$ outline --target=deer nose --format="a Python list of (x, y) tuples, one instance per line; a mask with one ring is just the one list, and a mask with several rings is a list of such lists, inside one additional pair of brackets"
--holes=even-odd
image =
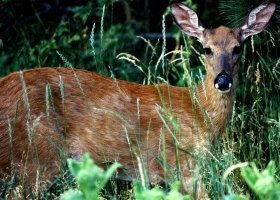
[(224, 70), (220, 73), (219, 73), (214, 81), (214, 84), (215, 88), (219, 90), (219, 92), (224, 93), (226, 93), (230, 91), (233, 83), (233, 81), (229, 74), (227, 73)]

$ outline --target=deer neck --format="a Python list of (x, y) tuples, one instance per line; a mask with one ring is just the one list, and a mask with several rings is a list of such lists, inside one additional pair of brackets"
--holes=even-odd
[(199, 85), (199, 94), (201, 106), (202, 106), (209, 120), (210, 125), (212, 132), (213, 130), (216, 134), (220, 134), (225, 131), (227, 124), (230, 119), (232, 114), (233, 106), (235, 95), (236, 88), (238, 80), (237, 75), (234, 81), (233, 86), (230, 92), (222, 94), (214, 87), (214, 79), (211, 74), (207, 73), (203, 84)]

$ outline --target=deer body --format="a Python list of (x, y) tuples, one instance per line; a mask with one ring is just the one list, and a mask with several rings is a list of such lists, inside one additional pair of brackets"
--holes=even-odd
[[(86, 152), (90, 153), (98, 165), (105, 167), (109, 163), (117, 161), (124, 165), (124, 170), (119, 172), (119, 177), (139, 177), (138, 158), (142, 158), (142, 163), (147, 170), (151, 183), (164, 179), (165, 173), (159, 160), (162, 158), (162, 143), (164, 139), (166, 160), (170, 167), (169, 179), (175, 176), (172, 171), (179, 164), (182, 170), (182, 181), (186, 191), (191, 191), (191, 170), (195, 164), (192, 153), (204, 153), (205, 148), (210, 149), (212, 142), (224, 131), (232, 112), (233, 102), (238, 80), (238, 65), (241, 53), (237, 50), (247, 36), (260, 32), (266, 24), (257, 23), (265, 18), (267, 24), (275, 8), (275, 4), (267, 4), (260, 9), (250, 12), (256, 15), (255, 22), (246, 20), (241, 24), (242, 28), (232, 29), (222, 26), (212, 30), (207, 30), (201, 27), (195, 13), (181, 3), (171, 3), (171, 10), (177, 24), (187, 34), (198, 38), (206, 50), (205, 60), (207, 73), (204, 83), (198, 86), (198, 90), (193, 92), (188, 88), (176, 87), (164, 84), (148, 86), (116, 80), (83, 70), (73, 70), (65, 68), (44, 68), (12, 73), (0, 80), (0, 148), (0, 169), (2, 173), (10, 173), (12, 169), (17, 169), (22, 177), (27, 174), (31, 179), (35, 179), (38, 172), (47, 180), (59, 172), (61, 157), (70, 157), (78, 159)], [(250, 28), (253, 22), (262, 27)], [(176, 144), (179, 150), (176, 158)], [(202, 192), (199, 184), (198, 193)], [(262, 17), (258, 20), (258, 13)], [(199, 194), (198, 199), (203, 195)]]
[[(167, 110), (182, 123), (182, 134), (179, 139), (179, 147), (189, 152), (209, 145), (211, 141), (205, 127), (200, 109), (194, 112), (190, 97), (189, 89), (171, 86), (166, 84), (154, 86), (147, 86), (116, 80), (83, 70), (74, 70), (79, 78), (83, 89), (83, 92), (74, 77), (72, 70), (65, 68), (43, 68), (23, 71), (30, 108), (30, 120), (23, 95), (23, 90), (19, 72), (14, 73), (0, 80), (0, 91), (2, 99), (0, 107), (1, 111), (1, 122), (0, 126), (2, 143), (0, 145), (0, 165), (3, 172), (9, 172), (12, 161), (18, 164), (19, 173), (27, 174), (31, 177), (36, 177), (35, 165), (32, 161), (34, 158), (31, 149), (37, 152), (40, 163), (44, 168), (47, 177), (57, 173), (60, 162), (58, 152), (54, 144), (61, 148), (65, 144), (70, 156), (78, 159), (86, 152), (90, 152), (93, 157), (98, 164), (105, 167), (106, 162), (118, 161), (124, 165), (127, 174), (136, 177), (137, 166), (132, 163), (133, 153), (129, 146), (128, 135), (131, 145), (140, 145), (141, 154), (150, 169), (149, 173), (163, 178), (163, 172), (160, 165), (154, 159), (153, 153), (157, 153), (161, 142), (161, 130), (166, 128), (159, 116), (161, 107), (164, 103)], [(213, 128), (219, 130), (226, 124), (227, 118), (224, 113), (230, 114), (232, 107), (232, 97), (229, 93), (226, 99), (220, 95), (216, 95), (210, 100), (217, 103), (217, 105), (210, 104), (208, 114), (214, 116), (213, 120), (218, 121)], [(175, 155), (174, 142), (169, 132), (165, 130), (166, 146), (167, 155)], [(54, 99), (47, 114), (46, 101), (46, 84), (51, 85), (51, 92)], [(12, 142), (10, 142), (8, 119), (9, 117), (12, 127)], [(64, 103), (59, 84), (62, 79), (64, 87)], [(28, 125), (32, 126), (31, 135), (31, 146), (29, 146)], [(205, 92), (210, 94), (216, 89), (208, 86)], [(224, 108), (216, 110), (211, 108), (218, 108), (224, 99)], [(175, 165), (175, 156), (167, 160)], [(208, 109), (207, 100), (203, 105)], [(204, 93), (201, 85), (201, 97)], [(144, 157), (149, 151), (150, 157)]]
[[(147, 142), (151, 143), (150, 147), (155, 147), (159, 145), (160, 128), (164, 128), (163, 121), (159, 118), (158, 109), (163, 103), (161, 99), (160, 92), (168, 110), (181, 119), (184, 125), (181, 129), (186, 129), (186, 133), (192, 131), (191, 124), (194, 124), (193, 120), (190, 96), (188, 89), (171, 86), (165, 84), (154, 86), (147, 86), (116, 80), (83, 70), (75, 70), (75, 72), (80, 79), (83, 91), (80, 88), (74, 77), (73, 73), (70, 69), (64, 68), (42, 68), (24, 71), (23, 75), (29, 100), (31, 124), (33, 123), (34, 134), (31, 143), (38, 146), (39, 152), (45, 140), (49, 137), (56, 141), (64, 131), (67, 136), (67, 144), (71, 156), (78, 158), (85, 152), (90, 151), (94, 158), (102, 163), (107, 156), (105, 152), (108, 151), (108, 160), (112, 162), (116, 160), (119, 153), (120, 159), (126, 154), (125, 162), (130, 162), (131, 156), (125, 131), (127, 128), (131, 141), (135, 140), (136, 135), (146, 142), (147, 134), (150, 134)], [(1, 106), (1, 130), (4, 130), (1, 135), (4, 141), (1, 145), (1, 168), (4, 169), (9, 166), (11, 162), (8, 149), (13, 146), (13, 156), (20, 160), (23, 152), (27, 152), (28, 143), (27, 122), (28, 114), (23, 95), (23, 91), (20, 78), (20, 73), (16, 72), (2, 79), (0, 83), (3, 100)], [(52, 85), (53, 105), (48, 116), (46, 108), (46, 84)], [(14, 127), (12, 133), (13, 143), (9, 143), (8, 117)], [(59, 85), (61, 79), (64, 84), (64, 103), (62, 103), (62, 97)], [(194, 144), (187, 140), (187, 144), (182, 144), (182, 148), (191, 150)], [(199, 120), (203, 120), (201, 114), (197, 112)], [(199, 130), (203, 127), (203, 123), (200, 124)], [(16, 116), (18, 112), (20, 115)]]

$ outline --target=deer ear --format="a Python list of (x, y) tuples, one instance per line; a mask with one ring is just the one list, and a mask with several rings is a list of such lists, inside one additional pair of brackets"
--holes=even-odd
[(275, 10), (276, 5), (272, 2), (265, 2), (256, 8), (252, 10), (249, 14), (241, 23), (238, 27), (239, 27), (243, 42), (248, 36), (254, 35), (259, 33), (266, 27), (272, 16)]
[(172, 1), (170, 4), (172, 16), (173, 16), (174, 20), (181, 30), (187, 34), (187, 35), (196, 37), (197, 38), (201, 41), (202, 41), (204, 28), (202, 27), (200, 22), (199, 21), (197, 14), (192, 10), (183, 4), (175, 1)]

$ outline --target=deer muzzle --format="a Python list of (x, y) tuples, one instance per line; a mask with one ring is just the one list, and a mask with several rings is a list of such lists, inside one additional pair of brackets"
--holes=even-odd
[(230, 75), (223, 70), (221, 73), (219, 73), (214, 81), (214, 86), (219, 92), (224, 93), (228, 93), (231, 89), (233, 84), (233, 80)]

